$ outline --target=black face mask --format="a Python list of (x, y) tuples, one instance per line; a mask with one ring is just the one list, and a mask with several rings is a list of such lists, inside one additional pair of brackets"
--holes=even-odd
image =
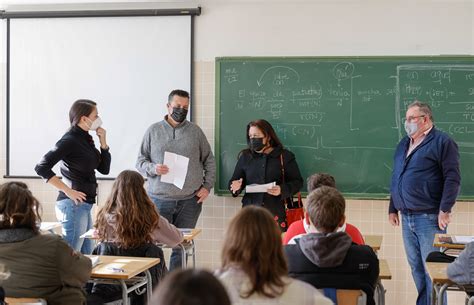
[(250, 149), (255, 152), (257, 152), (263, 149), (266, 146), (263, 143), (263, 138), (250, 138), (250, 143), (249, 141), (250, 147)]
[(174, 107), (173, 108), (173, 112), (172, 110), (171, 116), (173, 119), (175, 121), (179, 123), (183, 122), (186, 118), (188, 111), (188, 110), (184, 108)]

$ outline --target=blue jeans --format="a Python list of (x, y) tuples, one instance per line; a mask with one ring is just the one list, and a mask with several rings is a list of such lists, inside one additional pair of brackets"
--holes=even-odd
[[(425, 268), (425, 262), (428, 254), (434, 251), (440, 251), (433, 244), (435, 234), (441, 234), (446, 233), (446, 230), (441, 230), (438, 225), (438, 214), (408, 214), (402, 213), (402, 231), (405, 250), (409, 264), (411, 268), (412, 274), (418, 293), (416, 304), (419, 305), (430, 305), (431, 301), (432, 282), (426, 269)], [(447, 304), (446, 299), (444, 304)]]
[[(195, 228), (198, 219), (202, 209), (202, 204), (197, 202), (198, 198), (196, 196), (192, 198), (184, 200), (162, 200), (152, 196), (150, 197), (157, 207), (161, 216), (162, 216), (178, 228)], [(174, 269), (181, 268), (182, 263), (181, 258), (181, 248), (174, 248), (171, 255), (169, 269), (170, 271)]]
[(79, 251), (84, 254), (92, 254), (92, 240), (85, 238), (80, 238), (80, 236), (93, 227), (92, 224), (91, 214), (92, 204), (86, 203), (79, 203), (77, 206), (72, 199), (65, 199), (56, 202), (56, 216), (62, 225), (62, 235), (65, 240), (75, 251)]

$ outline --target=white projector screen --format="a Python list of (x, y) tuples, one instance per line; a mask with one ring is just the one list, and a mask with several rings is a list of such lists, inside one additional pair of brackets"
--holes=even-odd
[[(145, 131), (152, 123), (162, 120), (166, 112), (167, 96), (172, 89), (191, 90), (191, 52), (192, 44), (191, 16), (160, 16), (156, 17), (112, 17), (11, 19), (9, 30), (9, 93), (8, 97), (9, 113), (9, 125), (8, 166), (7, 176), (37, 176), (33, 168), (45, 153), (52, 148), (69, 127), (68, 111), (74, 101), (81, 98), (97, 101), (99, 114), (102, 118), (112, 156), (111, 172), (107, 177), (116, 177), (123, 169), (134, 169), (139, 147)], [(99, 144), (97, 136), (91, 131), (97, 148)], [(54, 172), (60, 176), (57, 165)]]

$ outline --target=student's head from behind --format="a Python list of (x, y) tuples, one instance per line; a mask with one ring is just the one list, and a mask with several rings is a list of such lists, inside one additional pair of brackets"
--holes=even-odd
[(180, 89), (177, 89), (170, 92), (168, 99), (167, 105), (168, 111), (168, 115), (177, 123), (183, 122), (186, 118), (189, 108), (190, 100), (190, 96), (188, 92)]
[(306, 201), (306, 218), (308, 218), (317, 231), (323, 233), (330, 233), (335, 231), (345, 223), (345, 200), (341, 193), (336, 188), (325, 186), (321, 186), (310, 193)]
[(96, 130), (102, 123), (98, 115), (97, 104), (93, 101), (85, 99), (80, 99), (75, 101), (71, 107), (69, 113), (69, 119), (71, 127), (78, 125), (84, 129), (89, 130)]
[(33, 230), (35, 233), (39, 233), (38, 223), (41, 222), (40, 211), (40, 204), (36, 198), (32, 194), (25, 183), (21, 182), (8, 182), (0, 185), (0, 229), (8, 229), (25, 228)]
[(231, 303), (224, 287), (212, 274), (206, 271), (197, 269), (187, 269), (183, 270), (177, 270), (168, 275), (158, 286), (153, 295), (150, 305), (230, 305)]
[(288, 274), (287, 265), (283, 252), (281, 237), (281, 232), (271, 214), (266, 209), (255, 206), (246, 206), (232, 219), (228, 227), (225, 237), (224, 246), (222, 252), (222, 271), (237, 266), (249, 277), (251, 285), (248, 291), (244, 291), (241, 296), (245, 298), (255, 293), (261, 294), (271, 298), (279, 295), (283, 292), (285, 284), (282, 277)]
[(322, 186), (327, 186), (331, 187), (336, 188), (336, 183), (334, 177), (326, 173), (316, 173), (307, 178), (307, 187), (308, 193), (309, 193), (318, 188)]
[(265, 148), (282, 146), (281, 142), (277, 136), (272, 126), (268, 121), (261, 119), (249, 122), (246, 129), (246, 137), (248, 146), (251, 151), (258, 152), (262, 152)]
[[(95, 227), (97, 228), (99, 239), (103, 241), (111, 240), (113, 237), (119, 241), (122, 247), (127, 248), (134, 248), (152, 241), (149, 234), (158, 227), (159, 217), (158, 211), (146, 192), (144, 186), (144, 178), (137, 172), (129, 170), (125, 170), (118, 175), (113, 185), (112, 190), (105, 204), (98, 213)], [(113, 227), (113, 231), (109, 230)]]

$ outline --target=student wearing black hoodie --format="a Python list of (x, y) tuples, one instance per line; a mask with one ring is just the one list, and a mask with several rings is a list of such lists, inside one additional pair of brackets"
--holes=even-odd
[(307, 282), (319, 289), (325, 288), (348, 289), (361, 289), (367, 294), (367, 305), (374, 305), (374, 291), (379, 274), (379, 264), (377, 256), (369, 246), (355, 244), (345, 232), (336, 232), (345, 222), (345, 199), (335, 188), (323, 186), (310, 193), (307, 199), (305, 217), (310, 220), (310, 232), (297, 240), (295, 245), (285, 245), (285, 252), (288, 260), (289, 276)]

